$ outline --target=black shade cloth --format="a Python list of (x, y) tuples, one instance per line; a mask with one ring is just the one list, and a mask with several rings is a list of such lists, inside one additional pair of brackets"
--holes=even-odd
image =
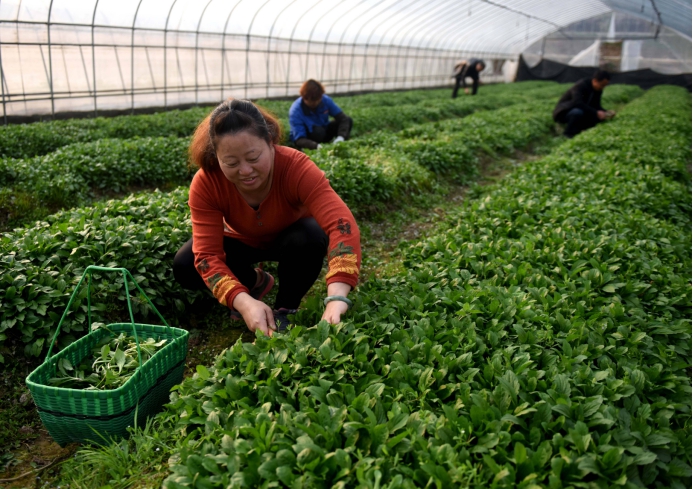
[[(592, 76), (597, 69), (593, 67), (576, 67), (543, 58), (535, 67), (530, 67), (522, 56), (520, 56), (516, 81), (541, 80), (549, 80), (561, 83), (573, 83), (583, 78)], [(650, 69), (644, 69), (611, 74), (611, 84), (626, 84), (637, 85), (645, 90), (654, 86), (663, 84), (681, 86), (691, 91), (691, 73), (672, 75), (658, 73)]]

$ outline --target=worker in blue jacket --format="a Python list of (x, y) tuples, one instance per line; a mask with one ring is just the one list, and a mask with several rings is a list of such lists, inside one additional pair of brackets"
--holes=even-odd
[[(299, 92), (301, 96), (292, 105), (289, 111), (290, 139), (298, 149), (319, 149), (323, 143), (331, 142), (336, 143), (349, 139), (353, 122), (329, 96), (325, 95), (324, 87), (316, 80), (308, 79), (301, 87)], [(331, 115), (335, 120), (329, 121)]]

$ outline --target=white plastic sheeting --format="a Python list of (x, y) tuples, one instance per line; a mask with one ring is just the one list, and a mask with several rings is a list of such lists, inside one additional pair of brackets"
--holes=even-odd
[(600, 45), (600, 41), (594, 41), (590, 46), (586, 48), (581, 51), (570, 60), (568, 64), (572, 66), (598, 66), (599, 58)]
[(455, 60), (479, 56), (488, 62), (481, 79), (485, 82), (511, 80), (517, 56), (531, 44), (553, 34), (563, 38), (562, 28), (618, 10), (639, 10), (647, 17), (646, 2), (661, 27), (671, 17), (684, 32), (677, 11), (688, 8), (688, 43), (690, 47), (690, 0), (572, 0), (568, 2), (549, 0), (285, 0), (0, 0), (0, 62), (3, 114), (8, 117), (80, 111), (94, 112), (215, 103), (229, 96), (257, 98), (296, 95), (299, 85), (309, 77), (322, 81), (330, 93), (436, 86), (452, 83), (450, 76)]
[(685, 35), (670, 28), (658, 23), (658, 19), (648, 19), (630, 13), (610, 12), (574, 23), (548, 35), (526, 48), (523, 55), (530, 65), (534, 65), (544, 58), (576, 66), (606, 66), (613, 71), (627, 71), (649, 68), (664, 74), (691, 73), (691, 40)]

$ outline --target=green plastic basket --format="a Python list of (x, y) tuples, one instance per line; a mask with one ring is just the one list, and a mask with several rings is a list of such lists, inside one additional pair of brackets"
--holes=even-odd
[[(158, 412), (164, 404), (168, 402), (170, 389), (182, 380), (188, 341), (188, 331), (170, 326), (125, 268), (116, 268), (89, 266), (84, 272), (67, 305), (52, 341), (45, 361), (27, 377), (26, 382), (36, 404), (45, 427), (56, 442), (62, 446), (72, 442), (90, 442), (102, 444), (112, 438), (127, 436), (127, 427), (144, 424), (146, 418)], [(103, 337), (112, 334), (102, 327), (91, 332), (91, 279), (93, 271), (122, 272), (131, 322), (109, 324), (108, 328), (115, 334), (132, 332), (136, 340), (140, 365), (132, 377), (116, 390), (88, 390), (48, 386), (48, 380), (56, 375), (58, 361), (65, 357), (75, 366), (91, 354), (91, 350)], [(88, 290), (87, 294), (89, 333), (51, 357), (51, 352), (64, 320), (86, 276), (88, 279)], [(165, 326), (134, 323), (128, 278), (136, 287), (159, 317)], [(139, 341), (140, 336), (167, 340), (166, 344), (142, 365)]]

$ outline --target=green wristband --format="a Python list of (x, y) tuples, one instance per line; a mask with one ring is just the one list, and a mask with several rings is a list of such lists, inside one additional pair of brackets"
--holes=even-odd
[(334, 295), (336, 296), (329, 296), (324, 299), (324, 305), (326, 306), (329, 302), (334, 301), (340, 301), (344, 302), (348, 305), (348, 309), (352, 308), (353, 304), (351, 300), (344, 296)]

